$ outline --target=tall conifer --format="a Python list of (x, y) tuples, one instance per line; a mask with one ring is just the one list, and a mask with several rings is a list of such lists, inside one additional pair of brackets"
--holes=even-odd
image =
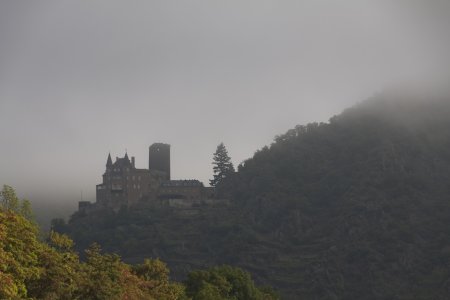
[(211, 186), (215, 186), (220, 183), (223, 179), (229, 175), (229, 174), (235, 172), (234, 167), (229, 156), (226, 148), (222, 142), (217, 147), (216, 151), (213, 156), (213, 170), (214, 172), (213, 179), (209, 181)]

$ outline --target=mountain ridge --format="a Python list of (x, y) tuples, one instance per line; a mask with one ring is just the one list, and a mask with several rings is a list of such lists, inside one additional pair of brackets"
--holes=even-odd
[(126, 259), (146, 254), (157, 256), (168, 262), (175, 275), (181, 279), (190, 268), (224, 263), (237, 265), (251, 272), (258, 282), (276, 287), (286, 299), (445, 299), (450, 284), (450, 257), (450, 174), (450, 106), (447, 98), (432, 101), (398, 100), (387, 95), (379, 95), (353, 106), (325, 123), (313, 123), (303, 126), (298, 126), (275, 138), (272, 144), (257, 151), (254, 156), (240, 165), (237, 172), (223, 181), (217, 188), (220, 196), (231, 200), (231, 206), (200, 207), (190, 216), (169, 208), (148, 205), (138, 210), (123, 211), (116, 215), (83, 217), (74, 215), (65, 230), (83, 247), (96, 239), (105, 249), (116, 251)]

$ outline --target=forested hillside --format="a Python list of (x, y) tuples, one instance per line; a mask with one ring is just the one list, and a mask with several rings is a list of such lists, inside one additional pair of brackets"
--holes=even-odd
[(230, 206), (205, 206), (186, 211), (148, 205), (115, 214), (109, 212), (87, 215), (75, 214), (68, 225), (56, 224), (59, 229), (70, 234), (82, 247), (96, 240), (108, 250), (117, 251), (127, 260), (135, 261), (145, 256), (159, 257), (168, 262), (177, 278), (183, 278), (191, 269), (221, 263), (227, 263), (243, 267), (254, 275), (260, 283), (276, 286), (285, 298), (300, 299), (447, 299), (450, 291), (450, 103), (447, 99), (422, 101), (399, 99), (380, 95), (357, 105), (330, 119), (329, 123), (311, 124), (297, 127), (275, 138), (273, 144), (256, 152), (254, 156), (238, 167), (238, 171), (216, 186), (221, 196), (231, 200)]
[(119, 255), (102, 253), (98, 244), (92, 244), (85, 252), (85, 261), (80, 261), (78, 253), (73, 250), (73, 241), (66, 236), (53, 232), (48, 235), (45, 242), (39, 238), (38, 229), (32, 220), (32, 213), (29, 201), (20, 201), (11, 187), (5, 185), (0, 194), (0, 299), (81, 299), (85, 300), (104, 299), (126, 299), (130, 300), (147, 299), (187, 300), (228, 299), (248, 299), (261, 300), (278, 299), (270, 288), (260, 289), (255, 286), (249, 274), (241, 269), (228, 266), (220, 266), (191, 272), (184, 283), (173, 282), (169, 280), (169, 271), (164, 263), (157, 259), (146, 259), (139, 264), (129, 265), (121, 261)]
[(401, 101), (379, 97), (360, 104), (331, 119), (329, 123), (299, 126), (276, 138), (271, 147), (262, 149), (243, 165), (226, 190), (231, 191), (234, 201), (245, 208), (244, 220), (253, 228), (280, 243), (276, 259), (266, 264), (267, 270), (275, 270), (274, 284), (288, 288), (296, 286), (296, 292), (308, 298), (330, 299), (444, 299), (448, 297), (449, 280), (450, 216), (450, 106), (448, 101)]

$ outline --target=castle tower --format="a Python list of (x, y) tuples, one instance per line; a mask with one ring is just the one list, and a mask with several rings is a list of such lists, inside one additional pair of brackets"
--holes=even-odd
[(108, 155), (106, 166), (108, 168), (112, 166), (112, 161), (110, 153)]
[(166, 180), (170, 180), (170, 145), (162, 143), (153, 143), (149, 148), (149, 170), (155, 170), (167, 173), (166, 174)]

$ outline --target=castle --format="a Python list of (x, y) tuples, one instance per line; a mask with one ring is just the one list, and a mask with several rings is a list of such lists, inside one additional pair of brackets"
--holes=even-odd
[(96, 202), (92, 203), (85, 201), (79, 201), (79, 211), (85, 212), (98, 209), (112, 209), (116, 211), (124, 207), (129, 207), (142, 202), (149, 202), (166, 203), (172, 206), (180, 205), (185, 206), (209, 200), (214, 198), (214, 189), (210, 187), (205, 187), (202, 182), (195, 180), (171, 180), (170, 165), (170, 145), (162, 143), (154, 143), (149, 148), (149, 160), (148, 169), (139, 169), (135, 167), (135, 157), (129, 158), (127, 152), (123, 158), (116, 157), (114, 164), (109, 153), (108, 157), (102, 183), (96, 185)]

